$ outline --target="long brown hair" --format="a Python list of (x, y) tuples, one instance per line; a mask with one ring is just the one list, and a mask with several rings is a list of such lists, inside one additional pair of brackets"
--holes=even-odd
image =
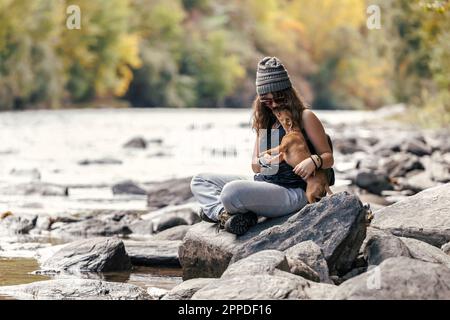
[[(302, 128), (301, 123), (303, 110), (310, 108), (304, 103), (296, 89), (292, 87), (272, 93), (274, 98), (278, 100), (282, 100), (283, 107), (287, 109), (291, 112), (293, 119), (294, 125), (297, 125), (300, 129)], [(271, 109), (263, 105), (260, 100), (260, 96), (258, 94), (252, 104), (253, 114), (253, 119), (252, 128), (258, 133), (260, 129), (269, 129), (276, 120), (276, 118)]]

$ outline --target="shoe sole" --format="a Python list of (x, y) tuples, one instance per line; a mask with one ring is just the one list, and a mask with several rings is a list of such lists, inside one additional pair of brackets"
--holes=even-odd
[(244, 215), (246, 214), (236, 214), (238, 215), (234, 215), (226, 222), (225, 226), (225, 230), (229, 232), (237, 235), (241, 235), (245, 233), (253, 226), (257, 223), (257, 218), (249, 217)]

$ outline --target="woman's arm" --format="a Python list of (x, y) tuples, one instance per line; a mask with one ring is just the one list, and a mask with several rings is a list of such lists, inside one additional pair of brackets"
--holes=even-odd
[(252, 169), (254, 173), (258, 173), (261, 171), (261, 167), (258, 161), (259, 149), (259, 138), (257, 134), (253, 151), (252, 162)]
[(313, 111), (307, 109), (303, 111), (303, 125), (306, 132), (318, 155), (320, 155), (323, 161), (322, 168), (324, 169), (332, 167), (334, 163), (334, 159), (332, 151), (330, 146), (323, 126), (321, 122), (313, 112)]

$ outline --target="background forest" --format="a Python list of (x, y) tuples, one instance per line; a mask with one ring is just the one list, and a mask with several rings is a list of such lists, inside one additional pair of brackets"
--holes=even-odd
[[(420, 113), (420, 120), (428, 124), (450, 124), (450, 1), (384, 0), (295, 0), (163, 0), (0, 0), (0, 110), (13, 110), (31, 108), (58, 108), (92, 105), (101, 101), (120, 101), (135, 107), (248, 107), (255, 96), (255, 76), (257, 60), (267, 55), (279, 57), (286, 66), (295, 85), (314, 108), (337, 109), (374, 109), (384, 105), (400, 102), (408, 104), (411, 115)], [(69, 30), (66, 26), (67, 6), (77, 4), (81, 10), (81, 30)], [(366, 23), (368, 18), (367, 7), (373, 3), (381, 7), (381, 29), (368, 30)]]

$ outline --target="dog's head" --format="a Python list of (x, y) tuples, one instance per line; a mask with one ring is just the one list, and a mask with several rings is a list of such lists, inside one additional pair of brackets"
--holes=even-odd
[(293, 129), (297, 129), (294, 126), (293, 118), (292, 114), (289, 110), (289, 109), (281, 107), (279, 107), (275, 109), (274, 108), (273, 112), (276, 117), (287, 133), (291, 132)]

